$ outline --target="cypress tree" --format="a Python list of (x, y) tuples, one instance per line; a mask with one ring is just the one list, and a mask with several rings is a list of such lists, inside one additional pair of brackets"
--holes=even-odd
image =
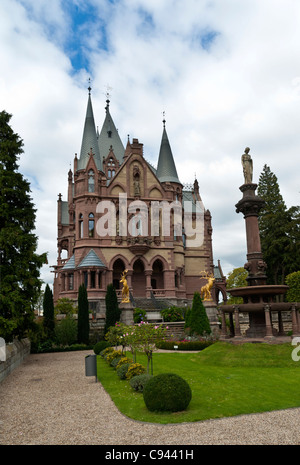
[(55, 323), (54, 318), (54, 310), (53, 295), (51, 290), (48, 284), (47, 283), (45, 290), (43, 302), (43, 324), (45, 331), (46, 336), (51, 339), (53, 338), (54, 334)]
[(89, 309), (86, 286), (82, 283), (79, 288), (78, 297), (78, 343), (89, 344)]
[(263, 171), (260, 176), (257, 190), (258, 194), (266, 203), (260, 213), (259, 222), (260, 234), (262, 251), (264, 259), (267, 265), (267, 275), (269, 284), (284, 284), (286, 275), (300, 269), (300, 260), (298, 251), (300, 236), (300, 222), (299, 207), (290, 207), (288, 210), (281, 194), (277, 178), (267, 165), (264, 165)]
[(190, 334), (193, 334), (202, 336), (206, 334), (210, 334), (211, 330), (205, 307), (204, 306), (199, 292), (194, 292), (192, 307), (189, 319)]
[(27, 330), (32, 328), (34, 317), (34, 306), (38, 299), (42, 283), (39, 278), (42, 265), (47, 262), (47, 254), (38, 255), (36, 252), (37, 248), (37, 237), (33, 232), (35, 228), (35, 210), (30, 194), (30, 185), (19, 171), (18, 159), (23, 152), (23, 142), (18, 134), (14, 133), (9, 124), (11, 116), (3, 110), (0, 114), (0, 274), (1, 278), (0, 295), (0, 336), (8, 342), (16, 337), (21, 338), (27, 335)]
[(105, 299), (106, 305), (106, 316), (105, 331), (106, 333), (110, 326), (114, 326), (116, 322), (120, 320), (121, 311), (119, 309), (117, 297), (115, 289), (112, 284), (107, 285), (107, 291)]

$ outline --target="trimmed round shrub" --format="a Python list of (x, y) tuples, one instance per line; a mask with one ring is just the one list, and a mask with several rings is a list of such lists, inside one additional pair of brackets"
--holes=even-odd
[(129, 382), (131, 386), (135, 391), (142, 392), (145, 386), (150, 379), (154, 377), (153, 376), (149, 374), (140, 374), (142, 375), (137, 375), (131, 378)]
[(144, 374), (146, 371), (145, 367), (138, 363), (132, 363), (129, 368), (126, 375), (126, 377), (129, 381), (133, 376), (141, 375), (139, 374)]
[(106, 341), (100, 341), (95, 344), (93, 349), (95, 354), (98, 355), (105, 349), (109, 347), (111, 345)]
[(132, 359), (131, 359), (127, 357), (121, 357), (118, 362), (117, 366), (116, 367), (117, 369), (121, 367), (122, 365), (127, 363), (131, 364), (132, 363)]
[(117, 375), (122, 379), (126, 379), (127, 372), (131, 364), (132, 363), (126, 363), (117, 368)]
[(150, 411), (169, 411), (173, 412), (185, 410), (188, 406), (192, 397), (192, 392), (188, 382), (176, 374), (170, 373), (156, 375), (148, 381), (143, 390), (143, 395), (146, 406)]

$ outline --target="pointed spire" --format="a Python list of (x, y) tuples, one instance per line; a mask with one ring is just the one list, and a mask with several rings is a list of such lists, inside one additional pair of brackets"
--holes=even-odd
[(86, 166), (89, 159), (89, 153), (92, 148), (94, 154), (94, 158), (96, 165), (99, 170), (102, 169), (102, 164), (100, 158), (100, 154), (98, 145), (97, 136), (94, 118), (90, 91), (91, 93), (91, 88), (89, 85), (88, 91), (89, 91), (85, 122), (84, 127), (82, 141), (80, 156), (78, 163), (78, 169), (84, 169)]
[(172, 152), (168, 138), (165, 126), (166, 121), (164, 117), (163, 122), (163, 131), (158, 162), (156, 175), (161, 182), (171, 182), (180, 183), (178, 177), (176, 168)]
[(112, 146), (115, 156), (121, 165), (123, 162), (123, 158), (125, 150), (113, 120), (110, 113), (109, 104), (110, 102), (108, 98), (106, 101), (105, 113), (106, 111), (105, 119), (102, 128), (98, 137), (98, 145), (101, 157), (101, 159), (109, 154), (110, 148)]

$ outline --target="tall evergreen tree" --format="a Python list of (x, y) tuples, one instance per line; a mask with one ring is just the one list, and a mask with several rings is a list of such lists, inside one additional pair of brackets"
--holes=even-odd
[(105, 299), (106, 303), (106, 312), (105, 333), (109, 328), (110, 326), (114, 326), (116, 322), (120, 320), (120, 317), (121, 313), (119, 308), (118, 303), (116, 292), (114, 286), (113, 288), (113, 284), (109, 284), (107, 287), (107, 291)]
[(45, 334), (46, 334), (48, 338), (52, 339), (54, 335), (55, 324), (54, 317), (54, 310), (53, 295), (51, 290), (48, 284), (47, 284), (45, 289), (43, 303), (43, 326), (45, 330)]
[(78, 297), (78, 343), (89, 344), (89, 307), (86, 287), (82, 283), (79, 288)]
[(193, 298), (192, 306), (190, 315), (189, 320), (190, 334), (199, 335), (203, 336), (203, 335), (211, 333), (211, 330), (208, 317), (207, 318), (206, 310), (204, 306), (199, 292), (195, 292)]
[(260, 213), (259, 223), (262, 251), (264, 259), (267, 264), (267, 275), (269, 284), (284, 284), (286, 275), (300, 268), (300, 262), (299, 253), (297, 253), (297, 242), (299, 245), (299, 229), (300, 225), (299, 218), (299, 207), (291, 207), (288, 210), (281, 194), (277, 178), (275, 174), (271, 172), (270, 167), (264, 165), (263, 171), (260, 176), (257, 190), (258, 194), (266, 203)]
[(35, 227), (35, 211), (30, 194), (30, 185), (18, 170), (18, 160), (23, 151), (23, 143), (18, 134), (14, 133), (9, 124), (11, 116), (3, 110), (0, 114), (0, 277), (1, 281), (0, 292), (0, 335), (9, 341), (16, 337), (21, 338), (25, 336), (27, 331), (32, 325), (34, 317), (34, 306), (38, 298), (41, 286), (40, 269), (47, 260), (47, 254), (38, 255), (36, 251), (37, 247), (37, 238), (33, 231)]

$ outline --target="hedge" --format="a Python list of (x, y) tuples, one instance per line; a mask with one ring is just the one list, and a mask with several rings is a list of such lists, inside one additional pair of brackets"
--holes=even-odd
[[(211, 341), (162, 341), (156, 345), (158, 349), (171, 350), (193, 351), (200, 351), (213, 344), (213, 342)], [(174, 346), (178, 346), (178, 349), (174, 349)]]

